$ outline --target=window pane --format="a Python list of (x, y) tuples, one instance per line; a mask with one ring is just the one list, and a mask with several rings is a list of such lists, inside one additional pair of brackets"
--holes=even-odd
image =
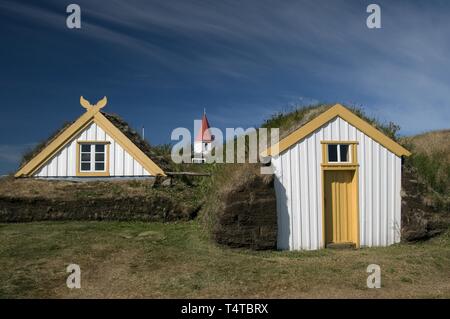
[(81, 171), (90, 171), (90, 163), (81, 163)]
[(96, 145), (95, 146), (95, 151), (98, 152), (104, 152), (105, 145), (103, 144), (98, 144)]
[(81, 161), (85, 161), (89, 162), (90, 160), (90, 153), (82, 153), (81, 156)]
[(95, 170), (98, 171), (103, 171), (104, 169), (104, 163), (95, 163)]
[(343, 162), (349, 162), (348, 154), (349, 152), (349, 145), (343, 144), (341, 145), (340, 146), (340, 161)]
[(337, 145), (335, 144), (331, 144), (329, 145), (328, 146), (328, 161), (331, 162), (337, 162), (338, 158), (337, 157)]
[(81, 152), (90, 152), (91, 145), (87, 144), (82, 144), (81, 147)]
[(95, 161), (99, 162), (103, 162), (104, 160), (104, 153), (96, 153), (95, 156)]

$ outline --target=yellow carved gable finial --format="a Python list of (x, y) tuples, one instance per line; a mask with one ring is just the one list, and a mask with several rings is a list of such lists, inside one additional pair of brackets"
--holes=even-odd
[(88, 110), (89, 109), (93, 107), (90, 103), (90, 102), (83, 98), (85, 97), (81, 96), (80, 97), (80, 103), (84, 108)]
[(96, 107), (100, 109), (104, 107), (107, 103), (107, 97), (105, 96), (100, 100), (99, 100), (95, 106)]
[(91, 103), (82, 96), (80, 96), (80, 104), (87, 110), (94, 108), (100, 109), (104, 107), (107, 103), (107, 97), (105, 96), (94, 105), (90, 104)]

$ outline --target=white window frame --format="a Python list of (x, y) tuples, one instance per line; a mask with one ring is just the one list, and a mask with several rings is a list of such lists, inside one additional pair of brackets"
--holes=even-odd
[[(80, 144), (79, 161), (79, 166), (80, 164), (79, 171), (82, 173), (87, 173), (106, 172), (107, 168), (107, 157), (106, 159), (107, 153), (107, 145), (104, 143), (97, 143), (93, 142), (91, 143), (82, 143)], [(82, 159), (82, 155), (84, 154), (90, 154), (90, 161), (83, 161)], [(90, 163), (90, 170), (83, 170), (82, 168), (82, 164), (84, 163)], [(96, 161), (95, 156), (97, 154), (103, 154), (104, 158), (103, 157), (103, 161)], [(97, 170), (95, 169), (96, 163), (103, 163), (103, 170)], [(103, 152), (97, 152), (96, 150), (96, 146), (98, 145), (103, 145)], [(90, 152), (83, 152), (83, 146), (90, 146)]]
[[(327, 157), (328, 155), (327, 161), (328, 163), (337, 164), (346, 163), (344, 164), (352, 163), (351, 154), (351, 145), (349, 144), (341, 143), (331, 143), (327, 144)], [(337, 161), (330, 161), (330, 149), (329, 147), (333, 145), (336, 145), (337, 147)], [(343, 146), (344, 145), (348, 147), (347, 154), (347, 161), (341, 161), (341, 146)]]

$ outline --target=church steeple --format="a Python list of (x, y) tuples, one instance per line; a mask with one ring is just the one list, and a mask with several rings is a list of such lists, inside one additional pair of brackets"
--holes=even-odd
[(209, 122), (206, 115), (206, 109), (204, 109), (204, 113), (203, 113), (201, 126), (199, 131), (196, 137), (195, 141), (207, 142), (211, 142), (213, 140), (212, 136), (210, 132), (210, 127)]
[(210, 154), (214, 137), (211, 133), (210, 129), (210, 125), (208, 119), (206, 115), (206, 108), (204, 108), (201, 122), (201, 126), (196, 136), (194, 143), (194, 156), (192, 160), (193, 163), (204, 163), (207, 156)]

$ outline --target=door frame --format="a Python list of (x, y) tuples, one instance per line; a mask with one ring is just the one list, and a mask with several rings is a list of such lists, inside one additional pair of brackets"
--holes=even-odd
[[(344, 170), (353, 172), (352, 187), (356, 197), (355, 202), (356, 206), (354, 215), (355, 219), (354, 232), (356, 235), (356, 240), (355, 242), (356, 248), (360, 248), (360, 224), (359, 201), (359, 165), (357, 155), (358, 141), (321, 141), (322, 147), (321, 179), (322, 183), (322, 248), (326, 248), (326, 230), (325, 217), (326, 213), (325, 200), (325, 175), (326, 171), (333, 171)], [(328, 144), (347, 144), (350, 146), (351, 160), (349, 163), (328, 163)]]

